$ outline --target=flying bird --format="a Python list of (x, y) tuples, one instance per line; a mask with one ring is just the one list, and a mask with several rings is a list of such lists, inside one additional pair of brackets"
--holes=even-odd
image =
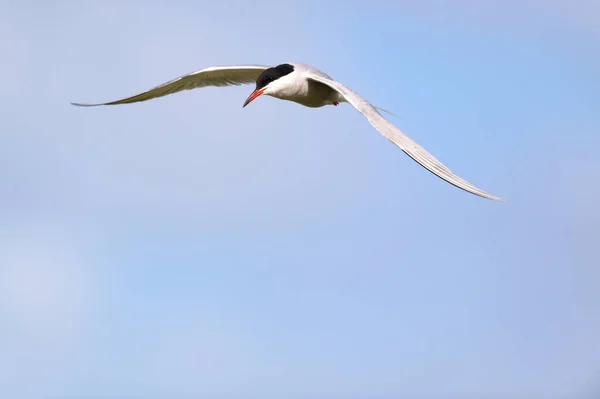
[(272, 67), (257, 65), (208, 67), (182, 76), (136, 95), (107, 103), (90, 104), (72, 103), (77, 106), (92, 106), (126, 104), (144, 101), (176, 93), (181, 91), (211, 86), (222, 87), (255, 83), (255, 89), (243, 104), (243, 108), (263, 94), (283, 100), (291, 101), (307, 107), (317, 108), (329, 105), (335, 106), (345, 102), (351, 105), (366, 118), (373, 127), (415, 161), (432, 173), (449, 183), (472, 194), (488, 199), (505, 202), (505, 200), (487, 193), (459, 177), (422, 147), (381, 115), (375, 107), (360, 95), (316, 68), (305, 64), (289, 62)]

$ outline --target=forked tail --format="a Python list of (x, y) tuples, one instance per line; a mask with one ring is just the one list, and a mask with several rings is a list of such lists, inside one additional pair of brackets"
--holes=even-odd
[(400, 117), (387, 110), (383, 109), (384, 108), (374, 107), (379, 111), (381, 111), (388, 114), (396, 117), (401, 119)]

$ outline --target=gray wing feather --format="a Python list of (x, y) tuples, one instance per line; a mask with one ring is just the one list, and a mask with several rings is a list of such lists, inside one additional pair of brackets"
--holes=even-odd
[(327, 78), (318, 74), (313, 74), (309, 73), (308, 78), (328, 86), (340, 93), (348, 102), (364, 116), (365, 116), (372, 126), (384, 136), (401, 149), (410, 157), (432, 173), (449, 183), (461, 189), (481, 197), (502, 202), (508, 202), (505, 200), (487, 193), (464, 180), (455, 174), (448, 168), (427, 151), (398, 128), (385, 119), (368, 101), (339, 82)]
[(94, 104), (71, 103), (72, 105), (81, 106), (94, 106), (124, 104), (144, 101), (176, 93), (182, 91), (211, 86), (221, 87), (254, 83), (260, 74), (269, 67), (258, 65), (249, 65), (247, 66), (223, 66), (211, 67), (187, 74), (162, 84), (149, 90), (133, 96), (110, 102)]

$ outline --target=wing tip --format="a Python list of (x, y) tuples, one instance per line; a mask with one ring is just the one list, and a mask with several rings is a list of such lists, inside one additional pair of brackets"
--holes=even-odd
[(74, 106), (81, 107), (93, 107), (97, 106), (106, 105), (101, 103), (99, 104), (93, 104), (79, 103), (71, 102), (70, 104)]
[(492, 195), (484, 192), (483, 194), (477, 193), (472, 193), (479, 196), (490, 200), (497, 201), (503, 203), (508, 203), (508, 200), (495, 196)]
[(492, 197), (494, 198), (490, 198), (492, 199), (499, 202), (504, 203), (508, 203), (509, 201), (505, 199), (497, 197)]

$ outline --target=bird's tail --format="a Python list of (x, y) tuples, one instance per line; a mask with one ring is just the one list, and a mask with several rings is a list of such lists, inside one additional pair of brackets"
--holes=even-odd
[[(389, 115), (394, 116), (400, 119), (402, 119), (397, 115), (396, 115), (390, 111), (386, 110), (382, 108), (374, 106), (379, 111), (381, 111)], [(345, 99), (341, 99), (340, 101), (347, 102)], [(340, 104), (338, 103), (334, 103), (334, 105)]]
[(396, 115), (389, 111), (379, 107), (374, 107), (378, 110), (390, 115), (394, 116), (398, 118), (400, 118), (400, 117)]

